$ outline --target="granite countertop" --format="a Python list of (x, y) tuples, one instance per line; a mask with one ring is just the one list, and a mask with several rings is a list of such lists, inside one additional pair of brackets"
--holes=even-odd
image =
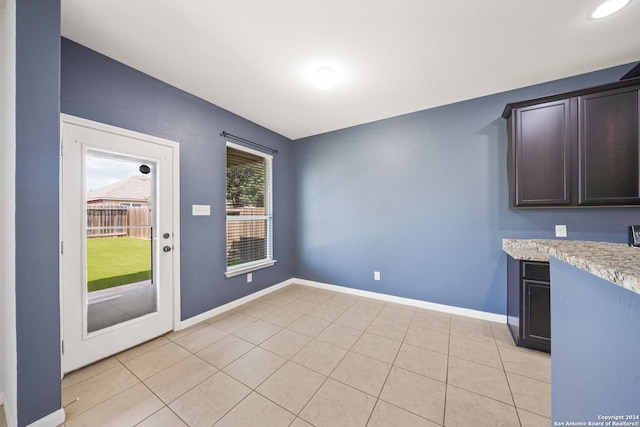
[(560, 240), (512, 239), (503, 239), (503, 250), (515, 259), (535, 261), (549, 261), (549, 257), (555, 257), (567, 263), (618, 285), (640, 295), (640, 248), (629, 247), (628, 244), (600, 242)]

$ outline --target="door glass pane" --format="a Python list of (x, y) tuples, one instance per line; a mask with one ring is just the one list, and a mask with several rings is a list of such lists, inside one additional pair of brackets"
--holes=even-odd
[(93, 332), (155, 312), (157, 308), (157, 290), (153, 272), (154, 248), (153, 240), (155, 179), (156, 165), (152, 162), (88, 149), (85, 160), (86, 208), (86, 245), (87, 333)]

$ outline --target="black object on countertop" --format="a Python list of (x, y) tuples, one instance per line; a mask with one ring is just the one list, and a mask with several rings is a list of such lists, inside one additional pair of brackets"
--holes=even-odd
[(638, 247), (640, 247), (640, 225), (630, 225), (629, 228), (629, 246)]

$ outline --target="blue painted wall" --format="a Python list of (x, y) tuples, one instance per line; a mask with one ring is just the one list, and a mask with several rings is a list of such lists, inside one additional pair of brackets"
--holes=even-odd
[[(626, 242), (627, 225), (640, 222), (640, 208), (521, 210), (509, 210), (507, 206), (507, 154), (506, 121), (500, 117), (506, 103), (563, 92), (615, 81), (631, 68), (631, 64), (606, 70), (427, 110), (295, 141), (296, 203), (296, 277), (404, 297), (501, 314), (506, 314), (506, 256), (501, 250), (502, 238), (553, 238), (555, 224), (567, 224), (570, 239)], [(381, 271), (381, 281), (373, 281), (373, 271)]]
[(15, 221), (16, 227), (16, 291), (17, 397), (17, 421), (19, 426), (25, 426), (59, 409), (61, 400), (60, 375), (60, 338), (58, 253), (59, 237), (58, 227), (59, 127), (60, 0), (16, 0), (16, 205)]
[[(290, 140), (218, 107), (186, 93), (73, 42), (62, 38), (62, 53), (61, 112), (175, 141), (180, 144), (181, 249), (181, 317), (186, 319), (292, 277), (293, 273), (293, 241), (291, 224), (293, 220), (293, 154)], [(275, 266), (254, 272), (252, 284), (247, 284), (244, 275), (226, 279), (225, 226), (226, 173), (225, 139), (219, 135), (222, 130), (279, 150), (273, 160), (274, 210), (274, 256), (278, 261)], [(192, 217), (191, 204), (211, 204), (211, 216)]]
[[(551, 365), (552, 373), (552, 421), (557, 422), (573, 421), (586, 423), (604, 421), (597, 416), (618, 415), (640, 415), (640, 365), (637, 358), (640, 351), (640, 296), (623, 288), (556, 259), (551, 258), (551, 308), (553, 353)], [(633, 423), (627, 425), (640, 425), (640, 419), (621, 419), (616, 421)]]

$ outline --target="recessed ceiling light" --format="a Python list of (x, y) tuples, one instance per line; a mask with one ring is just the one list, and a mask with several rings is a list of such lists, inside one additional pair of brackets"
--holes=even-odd
[(322, 90), (326, 90), (330, 89), (334, 87), (336, 83), (336, 74), (335, 70), (329, 67), (320, 67), (315, 71), (314, 76), (314, 82), (317, 88)]
[(612, 14), (618, 11), (627, 5), (631, 0), (609, 0), (603, 3), (592, 12), (591, 17), (594, 19), (598, 19), (603, 18)]

